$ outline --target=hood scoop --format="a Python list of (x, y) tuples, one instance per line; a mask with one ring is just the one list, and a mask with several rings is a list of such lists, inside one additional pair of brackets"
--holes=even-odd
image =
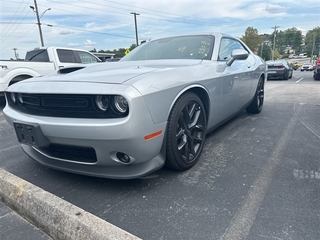
[(59, 75), (62, 74), (66, 74), (74, 72), (82, 69), (86, 67), (83, 66), (76, 66), (72, 67), (69, 67), (63, 68), (57, 71), (58, 76)]

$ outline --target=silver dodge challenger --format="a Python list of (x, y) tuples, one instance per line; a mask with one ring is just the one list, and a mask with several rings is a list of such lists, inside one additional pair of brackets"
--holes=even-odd
[(253, 53), (245, 44), (238, 39), (228, 35), (219, 33), (177, 36), (153, 40), (142, 44), (119, 61), (89, 65), (82, 65), (60, 69), (53, 73), (42, 77), (33, 78), (11, 85), (5, 93), (7, 103), (3, 111), (7, 121), (14, 127), (19, 142), (25, 153), (38, 162), (48, 167), (74, 173), (106, 178), (127, 179), (142, 177), (165, 166), (178, 170), (186, 170), (195, 165), (199, 159), (204, 145), (206, 134), (244, 109), (249, 113), (256, 114), (262, 110), (264, 99), (264, 85), (267, 78), (267, 67), (264, 61)]

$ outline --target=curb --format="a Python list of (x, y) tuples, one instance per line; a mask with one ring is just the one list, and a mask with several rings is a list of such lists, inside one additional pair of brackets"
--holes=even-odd
[(1, 168), (0, 169), (0, 200), (37, 227), (42, 230), (54, 239), (79, 240), (86, 240), (90, 239), (101, 240), (99, 239), (107, 240), (111, 239), (128, 240), (134, 240), (141, 239), (133, 235), (74, 205), (10, 173)]

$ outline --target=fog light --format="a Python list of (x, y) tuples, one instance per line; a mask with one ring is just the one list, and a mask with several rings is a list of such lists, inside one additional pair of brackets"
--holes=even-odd
[(118, 153), (117, 151), (116, 156), (119, 160), (120, 161), (123, 163), (130, 163), (130, 158), (127, 154), (119, 152)]

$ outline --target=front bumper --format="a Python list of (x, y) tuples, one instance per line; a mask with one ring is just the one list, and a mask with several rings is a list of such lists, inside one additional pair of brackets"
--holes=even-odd
[[(52, 152), (48, 153), (45, 148), (38, 148), (31, 145), (21, 144), (22, 149), (32, 158), (44, 165), (56, 169), (81, 174), (100, 177), (123, 179), (137, 178), (148, 174), (162, 167), (165, 161), (165, 132), (167, 122), (156, 124), (153, 121), (143, 97), (139, 96), (131, 99), (130, 104), (130, 112), (127, 117), (119, 119), (97, 119), (61, 118), (30, 115), (18, 112), (8, 106), (4, 108), (3, 112), (8, 122), (12, 125), (17, 121), (29, 124), (38, 124), (43, 134), (50, 144), (78, 149), (93, 148), (95, 153), (95, 160), (86, 161), (86, 159), (79, 161), (71, 155), (64, 157), (58, 156)], [(115, 154), (119, 152), (124, 153), (130, 156), (130, 163), (121, 163)], [(144, 137), (159, 131), (162, 133), (157, 136), (146, 141)]]

